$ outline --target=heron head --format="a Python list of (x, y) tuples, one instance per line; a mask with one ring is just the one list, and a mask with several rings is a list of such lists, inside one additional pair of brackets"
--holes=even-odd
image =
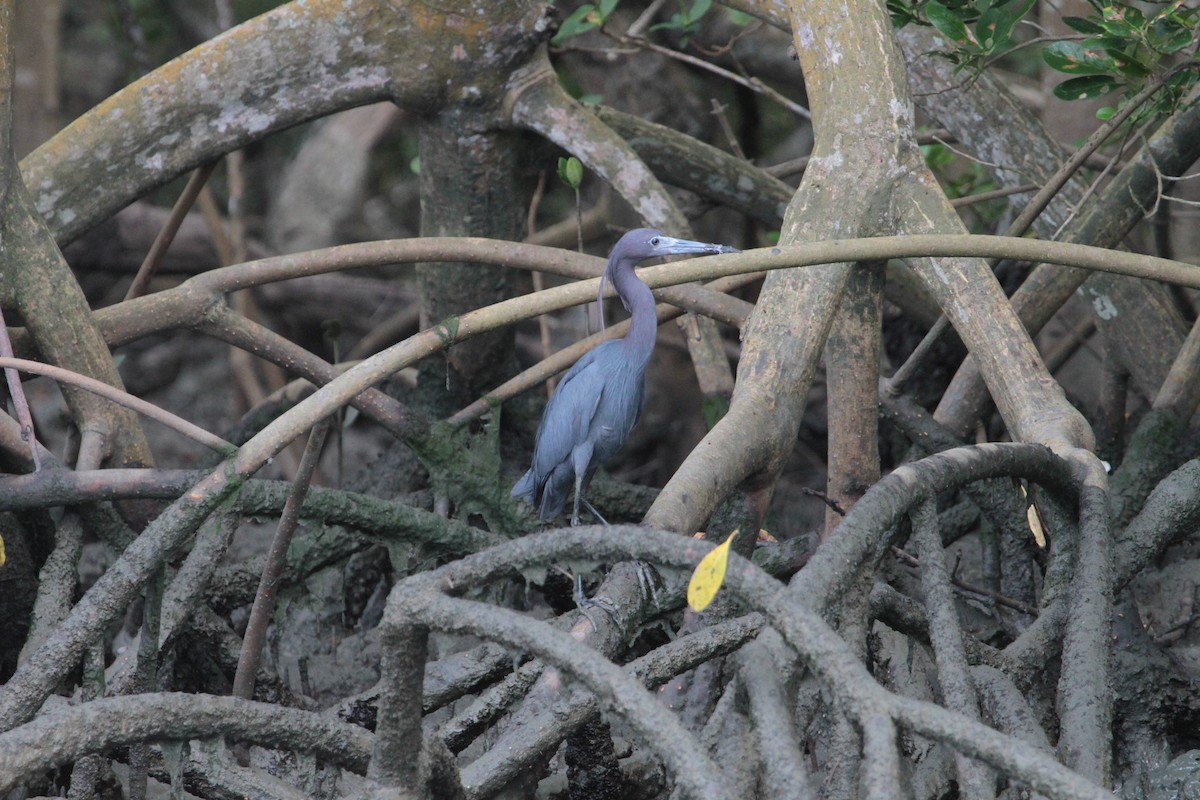
[[(638, 262), (655, 257), (683, 254), (716, 254), (741, 252), (735, 248), (723, 245), (676, 238), (669, 236), (658, 230), (647, 228), (640, 228), (629, 231), (620, 238), (611, 252), (607, 266), (601, 280), (598, 295), (601, 311), (601, 327), (604, 327), (602, 298), (606, 281), (615, 280), (618, 270), (631, 270)], [(628, 310), (628, 301), (622, 296), (622, 301)]]
[(669, 236), (658, 230), (646, 228), (630, 230), (618, 241), (612, 252), (610, 259), (610, 266), (614, 266), (618, 261), (627, 260), (633, 263), (655, 257), (682, 254), (714, 254), (738, 252), (737, 249), (723, 245), (683, 239)]

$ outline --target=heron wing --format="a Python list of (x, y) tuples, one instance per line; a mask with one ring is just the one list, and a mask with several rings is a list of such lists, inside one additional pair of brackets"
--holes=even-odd
[(589, 436), (594, 445), (593, 469), (611, 459), (620, 449), (640, 417), (644, 403), (644, 372), (628, 362), (621, 362), (620, 367), (607, 371), (601, 402), (593, 414)]
[(608, 342), (590, 351), (571, 368), (559, 384), (547, 405), (537, 434), (532, 469), (535, 475), (535, 483), (541, 487), (557, 466), (569, 460), (573, 449), (585, 439), (602, 396), (605, 382), (604, 375), (605, 350), (614, 342)]

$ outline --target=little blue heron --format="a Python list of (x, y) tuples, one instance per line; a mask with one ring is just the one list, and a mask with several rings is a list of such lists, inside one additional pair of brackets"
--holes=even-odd
[(578, 525), (581, 504), (607, 525), (586, 498), (587, 488), (596, 469), (616, 454), (639, 418), (644, 400), (644, 373), (656, 341), (657, 323), (654, 298), (648, 286), (635, 274), (634, 265), (644, 259), (677, 254), (713, 254), (739, 252), (733, 247), (674, 238), (650, 228), (628, 231), (612, 249), (599, 290), (602, 298), (605, 280), (611, 280), (633, 320), (626, 338), (604, 342), (582, 357), (565, 375), (547, 405), (537, 433), (532, 465), (511, 491), (512, 496), (521, 497), (536, 508), (542, 521), (558, 517), (563, 511), (573, 483), (574, 501), (571, 525)]

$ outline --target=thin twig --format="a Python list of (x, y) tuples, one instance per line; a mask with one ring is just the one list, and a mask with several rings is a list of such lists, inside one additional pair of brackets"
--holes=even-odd
[[(1003, 605), (1034, 617), (1038, 615), (1038, 609), (987, 588), (965, 582), (953, 577), (952, 584), (963, 593), (974, 594), (991, 599), (999, 605)], [(919, 559), (900, 548), (894, 546), (890, 549), (896, 557), (910, 567), (919, 568), (920, 564)]]
[[(136, 659), (132, 691), (136, 693), (150, 693), (157, 692), (162, 603), (165, 584), (165, 566), (161, 566), (144, 586), (142, 620)], [(148, 787), (149, 745), (145, 742), (136, 742), (130, 746), (129, 754), (128, 793), (130, 800), (146, 800)]]
[[(1074, 219), (1079, 210), (1098, 189), (1106, 176), (1120, 164), (1122, 156), (1133, 139), (1132, 133), (1126, 135), (1118, 147), (1116, 155), (1106, 162), (1104, 166), (1091, 182), (1083, 193), (1073, 205), (1069, 213), (1055, 231), (1052, 238), (1058, 239)], [(1155, 211), (1158, 206), (1158, 198), (1162, 192), (1161, 181), (1160, 179), (1154, 207)], [(1153, 212), (1145, 215), (1152, 216)]]
[(211, 235), (213, 247), (216, 252), (221, 265), (226, 267), (236, 263), (234, 258), (233, 245), (224, 224), (223, 217), (214, 193), (209, 185), (205, 184), (201, 189), (197, 201), (197, 205), (205, 221)]
[[(21, 382), (18, 370), (11, 367), (5, 367), (4, 371), (6, 380), (21, 428), (21, 439), (29, 444), (35, 473), (41, 470), (41, 462), (30, 407)], [(6, 359), (13, 359), (14, 352), (2, 310), (0, 310), (0, 356)]]
[(800, 490), (803, 494), (814, 497), (820, 500), (831, 510), (839, 516), (845, 516), (846, 510), (834, 499), (829, 497), (825, 492), (809, 487), (800, 487)]
[(1044, 35), (1020, 44), (985, 61), (978, 69), (974, 69), (967, 73), (963, 79), (935, 90), (914, 92), (914, 97), (928, 97), (940, 95), (950, 92), (968, 89), (975, 84), (989, 67), (1011, 53), (1038, 42), (1080, 39), (1088, 38), (1084, 35), (1071, 35), (1055, 36), (1028, 20), (1023, 20), (1024, 24), (1028, 24), (1042, 31)]
[(1056, 35), (1046, 34), (1016, 44), (999, 54), (984, 62), (982, 69), (986, 70), (1002, 59), (1022, 49), (1044, 43), (1063, 41), (1081, 41), (1090, 37), (1086, 34), (1070, 34)]
[[(790, 159), (768, 167), (764, 167), (763, 171), (772, 177), (781, 178), (803, 172), (807, 167), (810, 156), (803, 156), (794, 159)], [(941, 128), (917, 134), (917, 145), (927, 145), (942, 142), (957, 142), (952, 132)]]
[(933, 137), (936, 144), (940, 145), (953, 153), (966, 160), (997, 170), (1005, 170), (1011, 172), (1015, 172), (1012, 167), (997, 163), (984, 160), (966, 151), (956, 147), (948, 141), (938, 137)]
[(182, 193), (178, 198), (136, 274), (132, 283), (123, 299), (130, 300), (144, 294), (148, 283), (156, 273), (166, 252), (199, 194), (207, 182), (218, 162), (214, 161), (196, 168), (191, 175)]
[(748, 78), (705, 60), (659, 45), (644, 38), (626, 34), (613, 36), (620, 42), (634, 45), (713, 73), (728, 80), (743, 86), (757, 93), (765, 95), (801, 118), (811, 121), (811, 112), (807, 109), (768, 86), (756, 78)]
[[(7, 371), (22, 371), (45, 376), (58, 382), (71, 385), (105, 398), (154, 420), (212, 449), (227, 455), (237, 450), (236, 446), (188, 421), (148, 402), (103, 382), (59, 367), (29, 360), (5, 356), (0, 358), (0, 366)], [(35, 451), (35, 464), (39, 462)]]
[(325, 419), (311, 430), (294, 482), (294, 487), (285, 504), (269, 550), (247, 626), (235, 676), (232, 695), (246, 699), (252, 698), (256, 674), (269, 622), (274, 610), (276, 595), (287, 552), (299, 520), (299, 513), (309, 489), (330, 425)]
[(885, 383), (885, 388), (889, 395), (896, 397), (903, 393), (905, 386), (932, 351), (936, 343), (949, 327), (949, 321), (945, 314), (941, 314), (930, 329), (909, 356)]
[(1096, 329), (1096, 315), (1088, 314), (1071, 327), (1062, 338), (1044, 352), (1042, 357), (1047, 369), (1053, 374), (1082, 346), (1087, 345), (1087, 340)]
[[(1083, 145), (1074, 153), (1029, 202), (1005, 231), (1004, 236), (1022, 237), (1035, 220), (1066, 183), (1115, 130), (1163, 85), (1169, 75), (1154, 79), (1119, 112), (1093, 133)], [(946, 318), (943, 313), (925, 338), (929, 341), (928, 348), (921, 347), (927, 343), (924, 339), (913, 355), (919, 354), (922, 359), (948, 326), (943, 322)], [(911, 368), (904, 364), (897, 372), (904, 380), (908, 379), (915, 368), (915, 363)]]
[(1030, 183), (957, 198), (951, 200), (951, 207), (962, 207), (1019, 194), (1029, 193), (1037, 190), (1038, 185)]
[(632, 36), (641, 37), (654, 19), (661, 7), (665, 4), (666, 0), (653, 0), (647, 7), (629, 27), (627, 30), (627, 35)]
[(245, 260), (248, 249), (247, 245), (244, 207), (245, 203), (245, 155), (243, 150), (235, 150), (226, 155), (226, 170), (228, 186), (227, 213), (233, 263), (240, 263)]
[(1154, 78), (1118, 112), (1104, 124), (1099, 127), (1050, 179), (1041, 190), (1026, 206), (1004, 233), (1008, 236), (1022, 236), (1044, 209), (1083, 164), (1107, 139), (1125, 121), (1147, 100), (1160, 90), (1170, 76), (1174, 74), (1174, 70), (1165, 75)]
[(725, 113), (726, 109), (725, 105), (720, 103), (716, 98), (711, 98), (712, 114), (716, 117), (733, 153), (739, 158), (743, 160), (747, 160), (744, 152), (741, 147)]
[[(527, 218), (527, 236), (531, 237), (535, 235), (537, 229), (536, 220), (537, 212), (544, 194), (546, 179), (545, 171), (540, 171), (537, 184), (530, 202)], [(540, 340), (542, 349), (541, 358), (547, 358), (552, 351), (549, 322), (548, 317), (542, 316), (538, 318)], [(534, 270), (530, 272), (534, 292), (542, 291), (545, 287), (544, 274), (540, 271)], [(546, 379), (546, 393), (548, 398), (553, 392), (555, 383), (553, 376)], [(577, 216), (577, 232), (580, 239), (580, 250), (582, 253), (582, 219)], [(581, 213), (577, 202), (577, 214)]]

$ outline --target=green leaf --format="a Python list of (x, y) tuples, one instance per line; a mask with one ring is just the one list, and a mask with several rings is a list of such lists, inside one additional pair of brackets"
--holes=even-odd
[(1071, 75), (1099, 75), (1116, 71), (1117, 66), (1113, 59), (1103, 52), (1083, 49), (1077, 42), (1067, 41), (1060, 41), (1047, 46), (1042, 52), (1043, 58), (1048, 65), (1057, 70)]
[(973, 37), (960, 16), (936, 0), (932, 0), (925, 7), (926, 17), (936, 30), (952, 42), (960, 45), (973, 43)]
[(1127, 38), (1134, 38), (1144, 21), (1144, 17), (1137, 9), (1121, 4), (1106, 4), (1102, 10), (1102, 19), (1101, 23), (1106, 30), (1123, 36)]
[(996, 38), (994, 34), (996, 27), (995, 20), (986, 20), (982, 18), (976, 28), (976, 38), (979, 42), (981, 48), (984, 52), (991, 53), (1001, 44)]
[(689, 23), (695, 23), (709, 11), (712, 5), (712, 0), (695, 0), (688, 15), (689, 19)]
[(568, 39), (598, 27), (598, 22), (594, 14), (596, 10), (594, 4), (586, 3), (579, 7), (564, 20), (555, 36), (551, 40), (553, 44), (559, 44)]
[(1096, 35), (1104, 33), (1105, 29), (1101, 26), (1093, 21), (1078, 17), (1062, 17), (1061, 21), (1076, 31), (1088, 35)]
[(1193, 31), (1187, 26), (1176, 20), (1169, 17), (1165, 17), (1154, 20), (1147, 30), (1147, 42), (1156, 51), (1163, 54), (1169, 54), (1177, 52), (1187, 46), (1192, 39)]
[(435, 333), (443, 345), (448, 348), (457, 341), (460, 324), (460, 319), (456, 316), (452, 316), (442, 321), (435, 329)]
[(669, 21), (655, 24), (650, 27), (649, 30), (683, 30), (685, 27), (684, 17), (679, 13), (674, 13)]
[(1178, 103), (1191, 88), (1200, 80), (1200, 76), (1195, 69), (1191, 69), (1177, 73), (1168, 80), (1165, 85), (1166, 93), (1170, 98), (1172, 106)]
[(1105, 106), (1096, 111), (1096, 118), (1102, 121), (1106, 121), (1112, 118), (1116, 113), (1117, 109), (1112, 106)]
[(1013, 29), (1029, 12), (1036, 0), (1011, 0), (1013, 1), (986, 9), (981, 15), (976, 27), (976, 37), (989, 52), (1006, 44), (1009, 40)]
[(931, 51), (924, 54), (934, 57), (943, 59), (957, 65), (962, 65), (964, 60), (959, 54), (945, 51)]
[(1145, 18), (1141, 10), (1133, 6), (1129, 6), (1122, 3), (1115, 3), (1104, 7), (1104, 14), (1105, 18), (1111, 18), (1115, 20), (1123, 20), (1125, 24), (1135, 28), (1141, 27), (1145, 22)]
[(942, 145), (938, 144), (924, 145), (920, 147), (927, 165), (931, 169), (936, 169), (947, 166), (954, 161), (954, 155), (949, 149)]
[(914, 7), (906, 0), (887, 0), (887, 9), (892, 20), (893, 28), (898, 30), (910, 24), (914, 23), (923, 24)]
[(1145, 65), (1137, 59), (1130, 58), (1121, 53), (1110, 53), (1119, 73), (1137, 79), (1143, 78), (1151, 74), (1151, 70)]
[(574, 189), (578, 189), (581, 185), (583, 174), (583, 166), (579, 159), (572, 156), (558, 159), (558, 176), (565, 184)]
[(727, 10), (728, 12), (728, 18), (731, 23), (739, 27), (744, 27), (756, 21), (756, 17), (746, 13), (731, 8)]
[(602, 21), (607, 20), (611, 15), (620, 1), (621, 0), (600, 0), (598, 11), (600, 17)]
[(1131, 48), (1131, 40), (1122, 36), (1110, 34), (1105, 34), (1100, 36), (1086, 39), (1081, 45), (1085, 51), (1097, 51), (1102, 50), (1110, 54), (1120, 53), (1123, 54), (1126, 48)]
[(1014, 0), (1006, 6), (1012, 6), (1011, 12), (1008, 16), (1010, 23), (1004, 34), (1006, 38), (1010, 35), (1015, 26), (1028, 15), (1038, 0)]
[(1059, 84), (1052, 90), (1057, 98), (1064, 100), (1080, 100), (1098, 97), (1109, 93), (1117, 87), (1118, 83), (1113, 77), (1106, 75), (1089, 75), (1070, 79)]
[(711, 430), (725, 415), (729, 411), (730, 400), (722, 393), (715, 393), (702, 398), (702, 414), (705, 424), (706, 430)]

